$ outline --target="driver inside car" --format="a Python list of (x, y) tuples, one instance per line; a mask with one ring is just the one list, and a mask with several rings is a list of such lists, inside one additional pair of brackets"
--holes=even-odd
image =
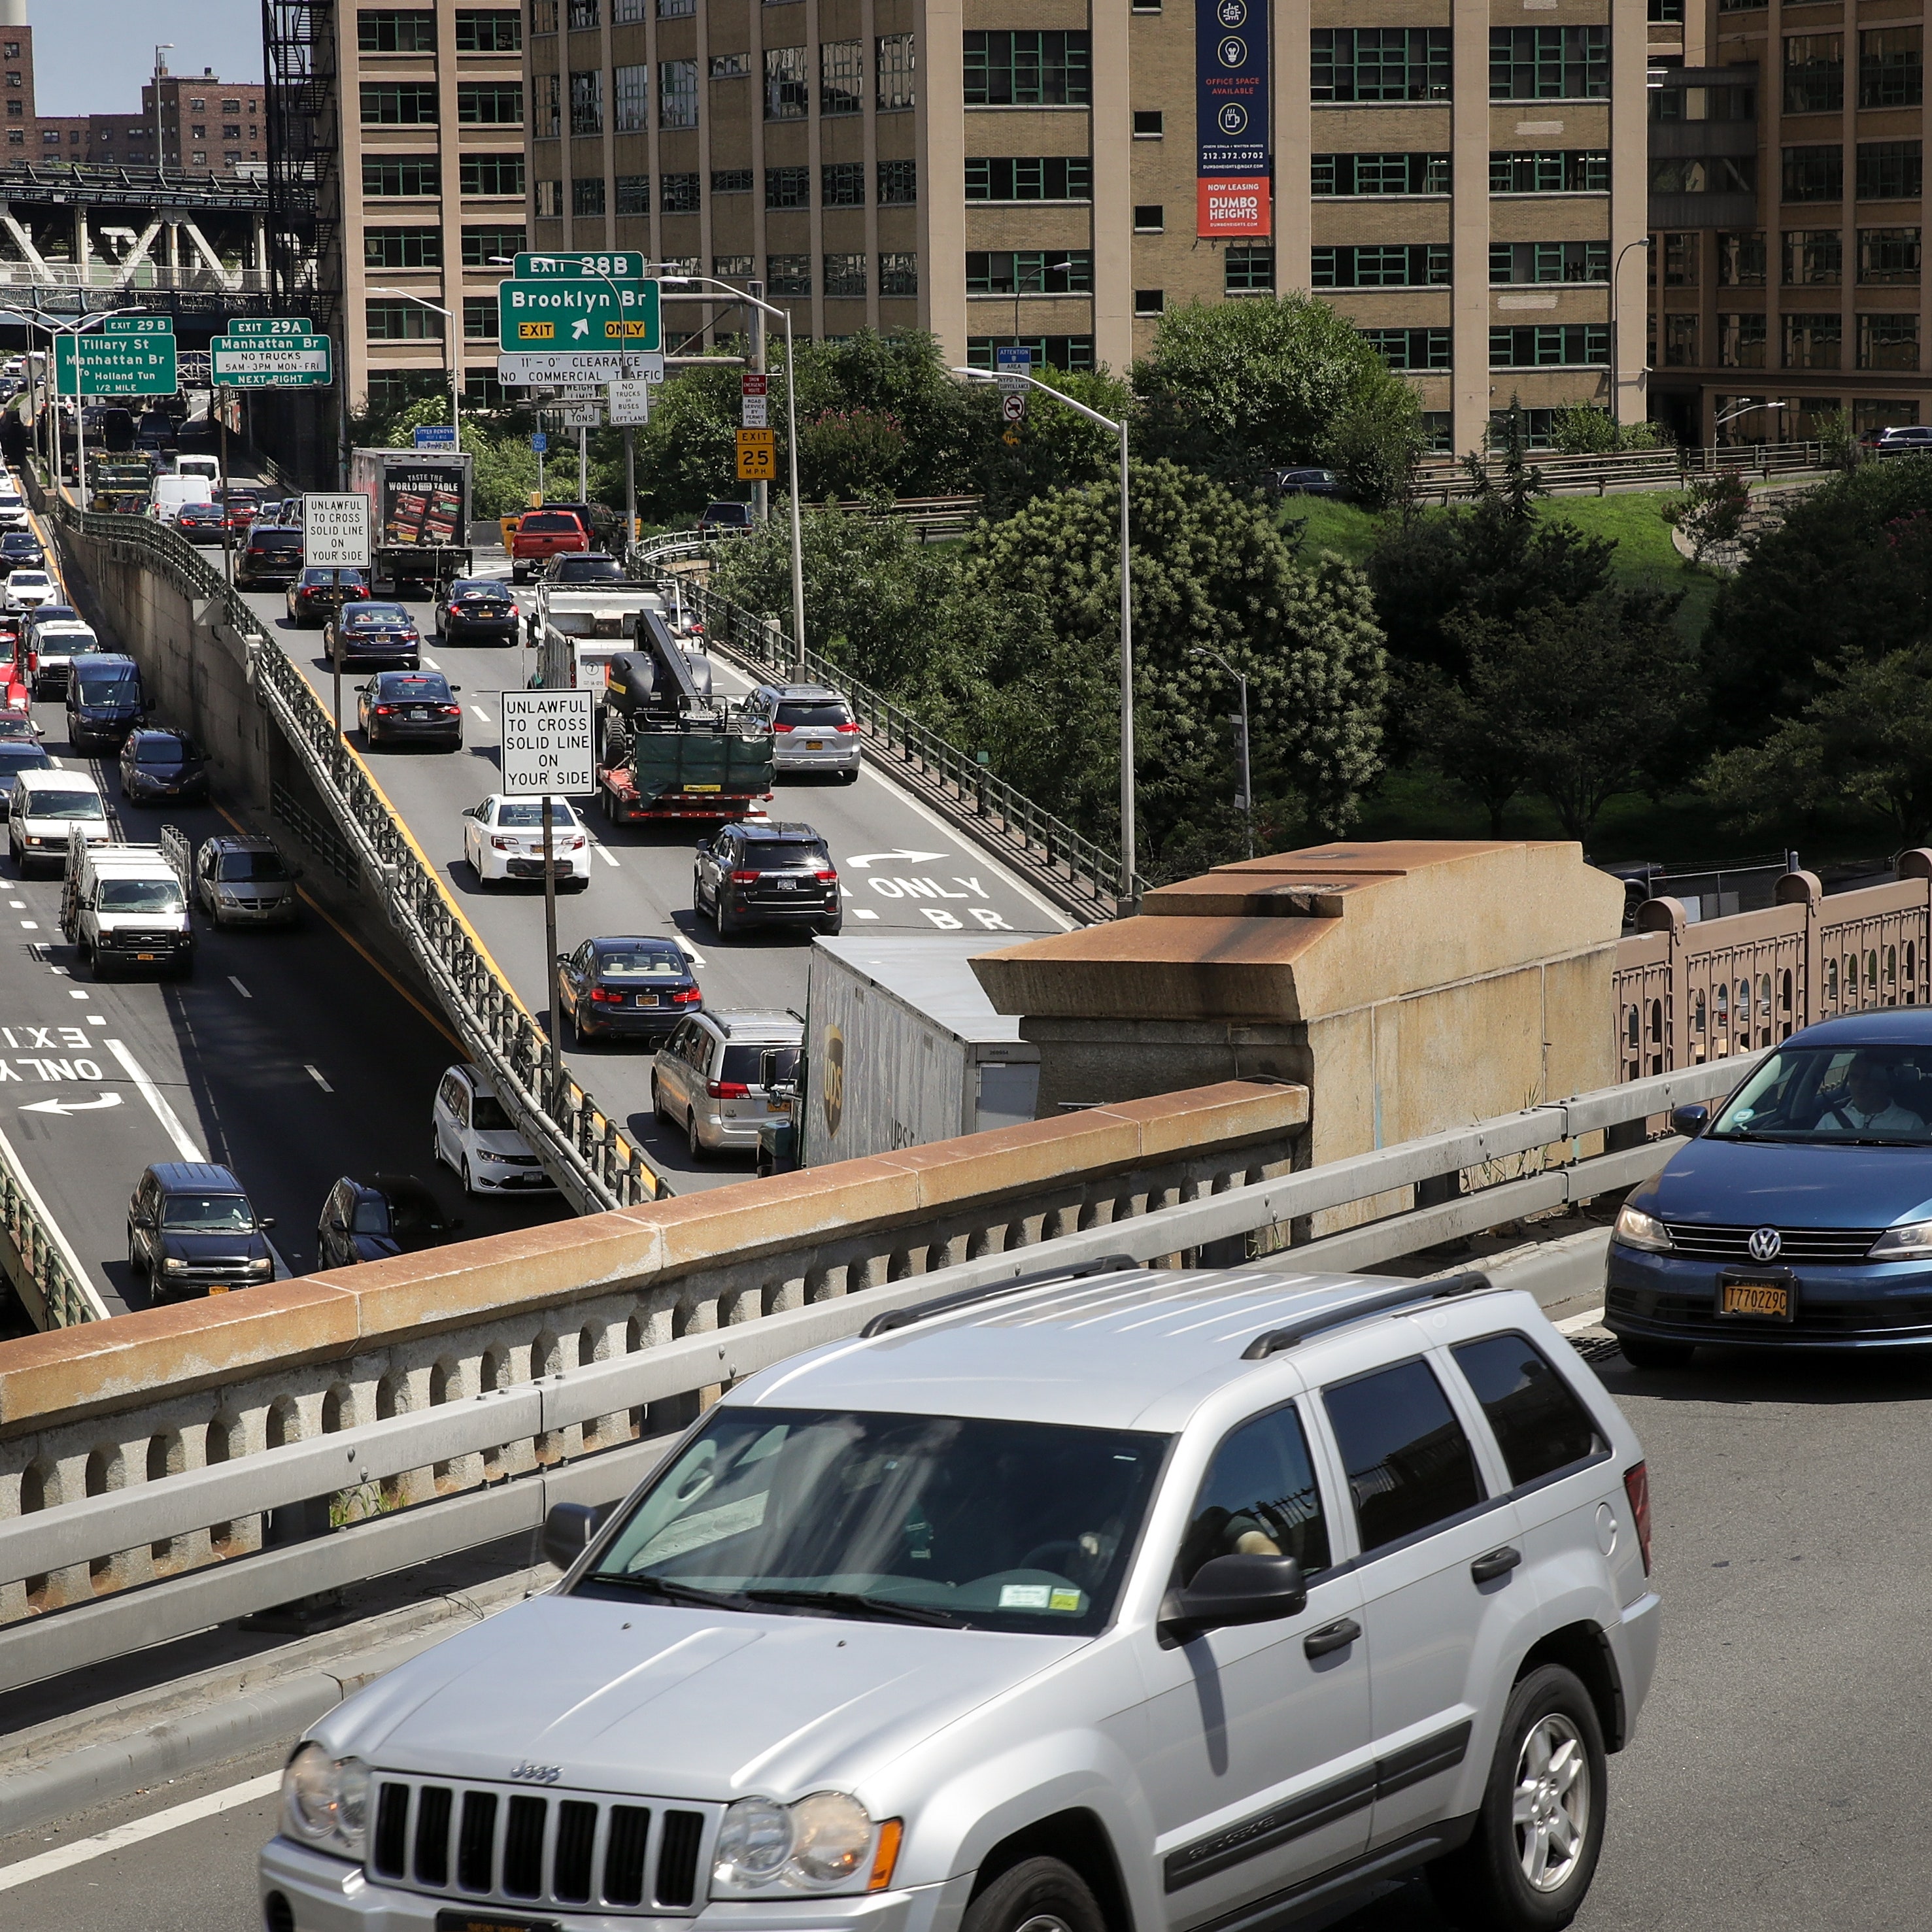
[(1845, 1088), (1837, 1099), (1828, 1100), (1818, 1125), (1820, 1132), (1832, 1132), (1923, 1135), (1926, 1132), (1924, 1120), (1895, 1102), (1890, 1070), (1882, 1061), (1870, 1054), (1859, 1054), (1850, 1064)]

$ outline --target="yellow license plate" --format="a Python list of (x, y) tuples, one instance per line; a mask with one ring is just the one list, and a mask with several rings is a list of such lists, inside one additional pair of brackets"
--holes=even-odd
[(222, 1283), (210, 1283), (208, 1291), (210, 1295), (225, 1294), (229, 1292), (228, 1285)]
[(692, 784), (685, 788), (691, 794), (715, 794), (722, 791), (722, 785), (715, 784)]
[(147, 963), (153, 962), (158, 956), (151, 952), (137, 953), (136, 956), (138, 962)]
[(791, 1103), (789, 1100), (772, 1100), (767, 1101), (768, 1112), (776, 1114), (789, 1114), (791, 1111)]
[(1729, 1281), (1720, 1284), (1720, 1313), (1788, 1320), (1791, 1317), (1790, 1288), (1787, 1283)]
[(807, 740), (806, 748), (810, 751), (816, 752), (824, 748), (823, 740)]

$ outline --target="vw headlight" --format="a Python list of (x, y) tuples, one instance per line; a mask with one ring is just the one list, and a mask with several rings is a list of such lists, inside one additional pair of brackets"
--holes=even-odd
[(1923, 1221), (1896, 1226), (1882, 1233), (1868, 1252), (1868, 1258), (1882, 1261), (1916, 1260), (1932, 1258), (1932, 1221)]
[(1624, 1245), (1654, 1252), (1671, 1252), (1673, 1246), (1669, 1233), (1662, 1220), (1626, 1202), (1620, 1210), (1613, 1231), (1613, 1240)]
[(368, 1766), (355, 1758), (334, 1760), (317, 1743), (302, 1744), (285, 1768), (282, 1786), (285, 1823), (293, 1835), (320, 1847), (358, 1859), (363, 1854), (367, 1828), (370, 1774)]
[(847, 1794), (827, 1790), (811, 1794), (788, 1806), (758, 1796), (739, 1800), (728, 1808), (721, 1825), (714, 1855), (712, 1896), (734, 1897), (778, 1890), (826, 1892), (848, 1889), (881, 1890), (890, 1883), (900, 1840), (901, 1826), (897, 1819), (876, 1825), (861, 1804)]

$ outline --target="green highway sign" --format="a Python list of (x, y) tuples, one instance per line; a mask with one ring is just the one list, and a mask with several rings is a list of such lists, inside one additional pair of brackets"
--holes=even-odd
[(217, 336), (210, 344), (211, 378), (213, 386), (249, 388), (327, 386), (332, 382), (332, 343), (328, 335), (306, 333)]
[(506, 280), (499, 284), (500, 349), (505, 352), (540, 351), (568, 354), (626, 350), (650, 354), (660, 350), (659, 285), (655, 280), (628, 284), (572, 278), (550, 280)]
[[(134, 394), (172, 395), (178, 389), (176, 346), (172, 333), (165, 335), (118, 334), (109, 336), (60, 334), (56, 337), (56, 386), (58, 392), (70, 395)], [(79, 344), (78, 386), (76, 389), (76, 340)]]
[(620, 283), (640, 283), (645, 278), (649, 259), (642, 254), (620, 251), (601, 253), (565, 252), (545, 253), (521, 252), (514, 256), (513, 278), (518, 279), (579, 278), (586, 280), (608, 279)]
[(313, 333), (313, 326), (309, 318), (230, 318), (226, 325), (226, 334), (231, 337), (248, 337), (305, 335)]
[(110, 316), (104, 317), (99, 326), (102, 334), (172, 335), (173, 326), (171, 316)]

